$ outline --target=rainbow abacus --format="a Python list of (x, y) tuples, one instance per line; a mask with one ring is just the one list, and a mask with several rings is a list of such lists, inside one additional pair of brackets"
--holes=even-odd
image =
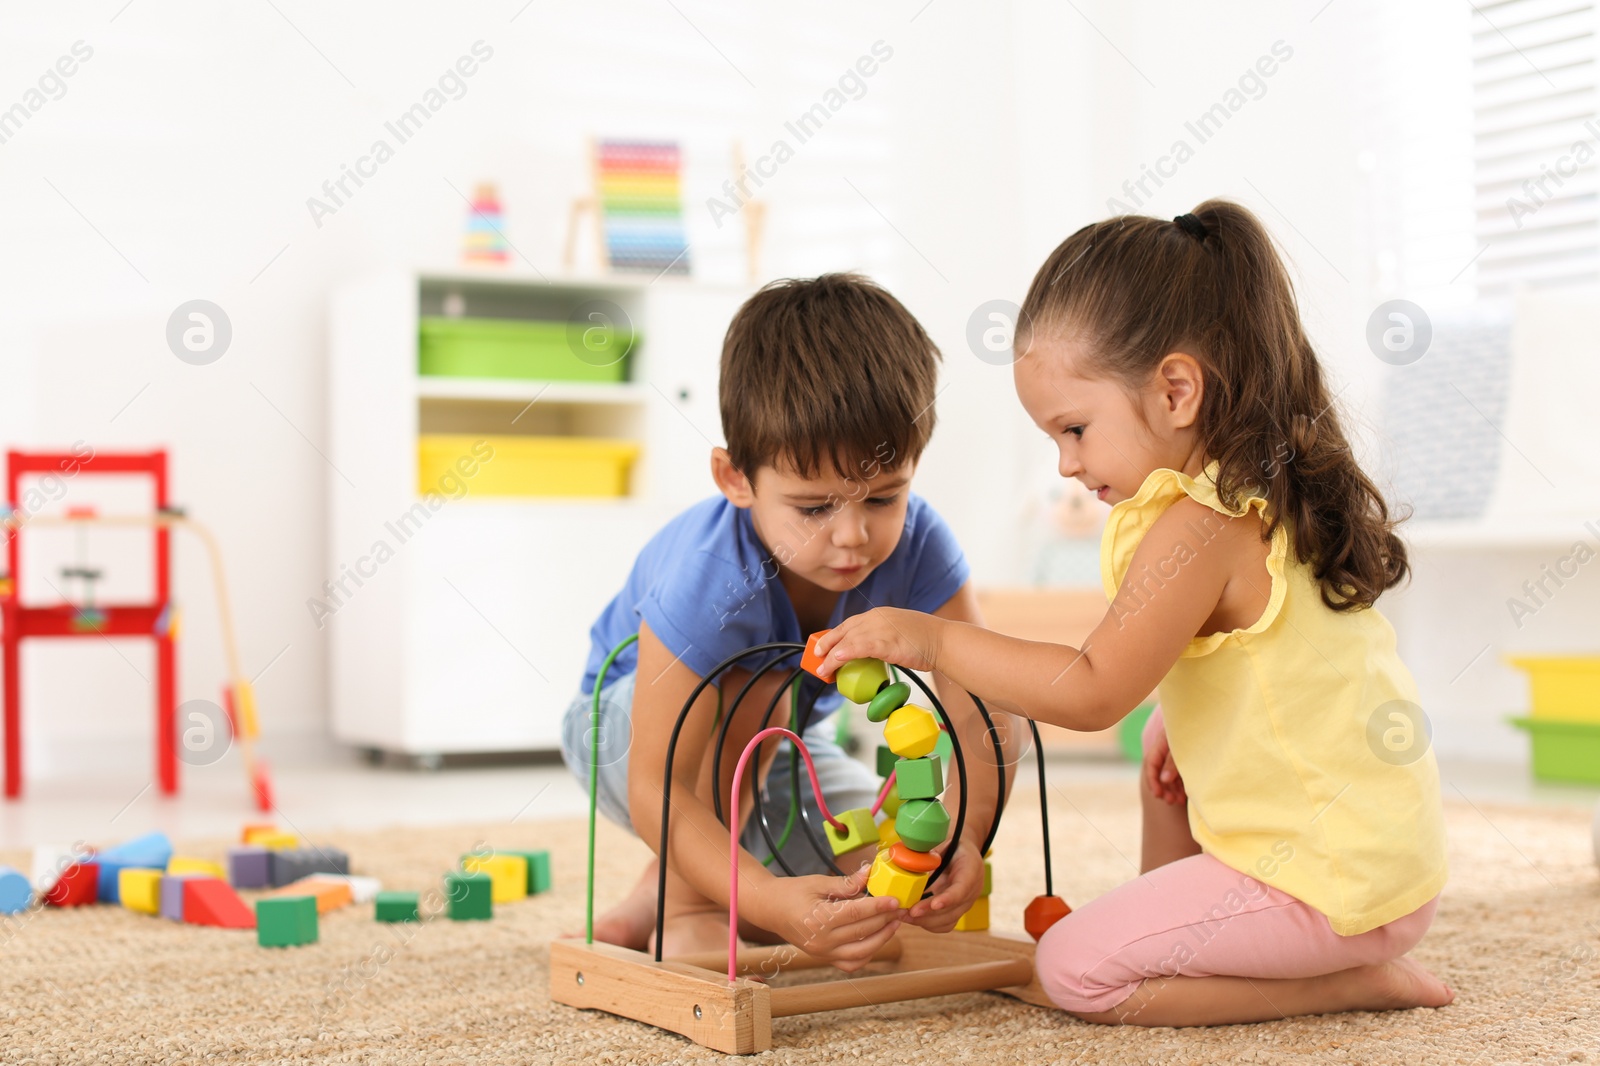
[(595, 178), (607, 258), (612, 270), (688, 276), (690, 265), (681, 204), (681, 152), (675, 142), (601, 140), (595, 148)]

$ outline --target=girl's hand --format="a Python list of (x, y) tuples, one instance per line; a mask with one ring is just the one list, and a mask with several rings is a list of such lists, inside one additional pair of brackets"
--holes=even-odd
[(847, 619), (819, 640), (815, 649), (823, 660), (821, 671), (829, 678), (847, 661), (864, 658), (877, 658), (912, 671), (927, 671), (935, 668), (942, 621), (934, 616), (904, 609), (877, 608)]
[(908, 911), (908, 921), (932, 932), (943, 933), (952, 931), (959, 918), (975, 902), (982, 890), (984, 862), (976, 847), (963, 839), (948, 853), (950, 859), (945, 869), (931, 885), (935, 893), (927, 899), (920, 900)]
[(1161, 712), (1158, 707), (1147, 724), (1142, 737), (1144, 751), (1142, 773), (1151, 793), (1171, 805), (1178, 805), (1186, 802), (1186, 794), (1181, 777), (1172, 758)]
[(763, 925), (808, 954), (821, 958), (850, 974), (870, 963), (873, 954), (893, 936), (906, 914), (894, 899), (862, 896), (871, 865), (865, 863), (850, 877), (815, 875), (775, 878), (762, 894), (772, 893), (763, 903)]

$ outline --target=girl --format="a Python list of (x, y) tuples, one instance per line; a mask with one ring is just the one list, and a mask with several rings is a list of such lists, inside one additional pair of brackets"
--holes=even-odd
[(828, 674), (850, 658), (874, 657), (943, 675), (1005, 709), (1076, 730), (1099, 730), (1119, 721), (1160, 682), (1161, 708), (1145, 732), (1142, 875), (1057, 922), (1038, 943), (1037, 973), (1056, 1004), (1087, 1021), (1162, 1026), (1237, 1023), (1316, 1013), (1447, 1005), (1454, 993), (1406, 955), (1429, 927), (1446, 874), (1439, 780), (1412, 678), (1396, 654), (1395, 634), (1373, 603), (1409, 573), (1406, 552), (1378, 490), (1354, 460), (1296, 305), (1290, 280), (1259, 220), (1239, 204), (1215, 199), (1174, 220), (1120, 217), (1085, 227), (1059, 246), (1035, 276), (1019, 319), (1014, 385), (1028, 416), (1058, 444), (1061, 476), (1078, 479), (1112, 505), (1100, 560), (1110, 610), (1081, 649), (1013, 639), (974, 626), (901, 610), (879, 609), (846, 620), (820, 644)]

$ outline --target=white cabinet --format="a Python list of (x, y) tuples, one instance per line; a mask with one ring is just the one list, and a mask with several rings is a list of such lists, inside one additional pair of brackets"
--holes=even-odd
[[(723, 333), (747, 291), (664, 278), (654, 282), (586, 281), (546, 282), (537, 276), (476, 272), (396, 272), (351, 285), (338, 293), (333, 306), (330, 376), (330, 550), (326, 624), (331, 633), (332, 717), (335, 738), (364, 748), (419, 756), (556, 749), (562, 714), (580, 683), (592, 621), (621, 585), (639, 548), (672, 514), (715, 491), (708, 476), (710, 447), (721, 442), (716, 383)], [(559, 382), (424, 376), (418, 373), (418, 317), (451, 310), (469, 317), (560, 319), (600, 299), (619, 309), (642, 335), (624, 382)], [(472, 495), (427, 499), (418, 493), (418, 437), (432, 432), (622, 438), (641, 446), (626, 496), (594, 500)]]

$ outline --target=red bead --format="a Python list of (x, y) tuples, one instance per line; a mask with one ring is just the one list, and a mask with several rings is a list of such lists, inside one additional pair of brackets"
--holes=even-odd
[(800, 666), (806, 671), (822, 680), (827, 680), (818, 672), (823, 662), (823, 657), (816, 653), (816, 643), (832, 630), (821, 630), (814, 633), (807, 639)]
[(1051, 895), (1043, 895), (1036, 897), (1024, 910), (1024, 926), (1029, 935), (1037, 942), (1055, 922), (1071, 913), (1071, 909), (1062, 898)]

